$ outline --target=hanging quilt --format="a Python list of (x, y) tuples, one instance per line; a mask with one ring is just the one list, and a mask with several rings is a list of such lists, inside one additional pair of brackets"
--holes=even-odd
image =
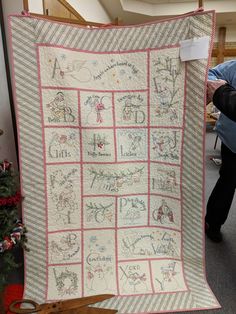
[(10, 18), (14, 88), (17, 119), (22, 192), (24, 196), (23, 215), (28, 231), (30, 253), (25, 254), (25, 284), (24, 297), (39, 302), (76, 298), (111, 292), (115, 297), (97, 306), (116, 309), (121, 313), (151, 313), (216, 308), (220, 306), (206, 283), (204, 257), (204, 181), (205, 85), (211, 49), (208, 58), (184, 62), (180, 60), (180, 41), (209, 35), (211, 48), (214, 28), (214, 12), (196, 12), (171, 19), (133, 26), (94, 28), (83, 27), (27, 16), (14, 16)]

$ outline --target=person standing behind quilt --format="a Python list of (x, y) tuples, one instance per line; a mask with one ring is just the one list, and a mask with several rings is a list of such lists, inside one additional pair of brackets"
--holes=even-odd
[(233, 200), (236, 186), (236, 89), (236, 60), (232, 60), (218, 65), (215, 67), (209, 70), (207, 88), (208, 103), (213, 100), (213, 104), (219, 109), (221, 113), (219, 119), (216, 124), (216, 131), (222, 143), (221, 146), (221, 152), (222, 164), (219, 172), (220, 176), (209, 198), (207, 205), (207, 210), (205, 220), (206, 235), (214, 242), (221, 242), (222, 240), (221, 226), (225, 223)]

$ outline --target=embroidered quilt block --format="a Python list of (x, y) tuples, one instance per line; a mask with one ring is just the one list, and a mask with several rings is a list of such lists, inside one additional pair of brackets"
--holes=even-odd
[(205, 280), (203, 229), (203, 193), (204, 111), (204, 85), (207, 73), (208, 59), (181, 62), (179, 55), (179, 41), (193, 37), (212, 36), (214, 21), (212, 12), (201, 12), (170, 20), (137, 26), (91, 29), (28, 17), (12, 17), (11, 21), (14, 70), (20, 151), (22, 189), (25, 196), (24, 207), (24, 220), (29, 230), (29, 242), (30, 250), (25, 259), (25, 297), (41, 302), (83, 297), (96, 294), (111, 293), (117, 296), (97, 306), (119, 309), (119, 313), (145, 313), (212, 308), (219, 306)]

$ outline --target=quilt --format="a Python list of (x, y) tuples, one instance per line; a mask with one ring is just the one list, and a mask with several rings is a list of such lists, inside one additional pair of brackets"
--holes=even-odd
[(98, 28), (85, 27), (51, 21), (31, 16), (10, 16), (14, 89), (17, 120), (22, 195), (24, 195), (23, 218), (28, 230), (30, 252), (25, 252), (25, 264), (24, 297), (41, 303), (106, 293), (112, 293), (116, 297), (97, 305), (101, 307), (117, 309), (120, 313), (151, 313), (218, 308), (218, 303), (206, 282), (204, 254), (204, 151), (205, 117), (205, 84), (211, 50), (207, 58), (183, 62), (180, 58), (180, 41), (209, 36), (211, 48), (215, 22), (214, 11), (192, 13), (167, 20), (132, 26), (113, 26)]

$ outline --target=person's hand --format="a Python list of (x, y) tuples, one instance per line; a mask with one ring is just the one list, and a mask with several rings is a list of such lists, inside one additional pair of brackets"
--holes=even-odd
[(213, 97), (214, 93), (216, 90), (217, 89), (221, 86), (226, 84), (227, 82), (224, 80), (218, 79), (220, 80), (208, 80), (207, 83), (207, 103), (208, 105), (211, 101), (212, 102)]

